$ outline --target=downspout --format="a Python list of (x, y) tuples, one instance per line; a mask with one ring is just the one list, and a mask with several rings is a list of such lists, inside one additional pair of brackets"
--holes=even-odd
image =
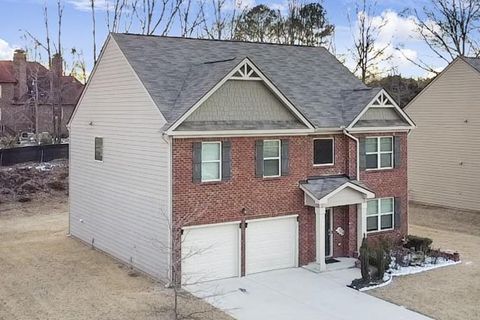
[(355, 141), (356, 145), (356, 180), (359, 181), (360, 181), (360, 171), (359, 160), (360, 156), (359, 147), (359, 139), (354, 136), (347, 131), (347, 129), (343, 128), (343, 133), (350, 138)]

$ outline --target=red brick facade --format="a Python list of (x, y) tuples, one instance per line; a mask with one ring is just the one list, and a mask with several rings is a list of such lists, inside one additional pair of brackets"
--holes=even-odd
[[(183, 226), (246, 220), (256, 218), (298, 214), (299, 228), (299, 264), (304, 265), (315, 260), (315, 219), (314, 208), (304, 206), (304, 193), (299, 187), (299, 181), (305, 180), (307, 177), (344, 174), (355, 179), (356, 161), (356, 146), (353, 140), (342, 134), (335, 135), (335, 164), (331, 166), (317, 167), (313, 165), (313, 139), (320, 136), (306, 136), (274, 137), (289, 140), (289, 175), (276, 178), (256, 178), (255, 173), (255, 142), (263, 137), (239, 137), (208, 139), (173, 139), (173, 216), (177, 239)], [(379, 197), (397, 197), (401, 198), (402, 214), (402, 225), (393, 231), (382, 233), (399, 237), (405, 236), (407, 230), (407, 138), (406, 133), (397, 133), (401, 138), (401, 166), (390, 170), (361, 171), (361, 180)], [(194, 183), (192, 179), (192, 143), (198, 141), (225, 141), (230, 140), (232, 149), (231, 168), (231, 179), (223, 182), (207, 183)], [(356, 250), (357, 242), (357, 229), (356, 206), (334, 207), (333, 232), (333, 256), (352, 256)], [(343, 236), (335, 231), (339, 226), (345, 231)], [(380, 234), (369, 234), (368, 238), (377, 239)]]

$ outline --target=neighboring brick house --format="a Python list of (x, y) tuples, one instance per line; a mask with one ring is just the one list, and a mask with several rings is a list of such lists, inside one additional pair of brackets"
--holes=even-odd
[[(16, 135), (23, 131), (32, 132), (47, 132), (64, 136), (68, 134), (66, 126), (84, 86), (72, 76), (64, 76), (63, 71), (63, 60), (57, 55), (52, 58), (52, 70), (50, 71), (38, 62), (27, 61), (26, 53), (22, 50), (16, 50), (12, 61), (0, 61), (0, 135)], [(38, 117), (35, 115), (38, 108)]]
[(319, 271), (326, 270), (326, 257), (355, 257), (363, 236), (373, 241), (385, 238), (396, 242), (407, 234), (408, 205), (407, 186), (407, 134), (415, 125), (384, 90), (367, 88), (324, 48), (119, 34), (111, 34), (108, 39), (85, 91), (69, 124), (71, 140), (70, 199), (70, 234), (157, 278), (170, 279), (181, 272), (183, 282), (219, 279), (270, 270), (314, 264)]

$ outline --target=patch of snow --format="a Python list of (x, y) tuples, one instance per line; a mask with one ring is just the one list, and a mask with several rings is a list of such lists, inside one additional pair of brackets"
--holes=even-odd
[(34, 168), (37, 170), (40, 171), (49, 171), (55, 166), (53, 165), (52, 164), (47, 162), (48, 163), (42, 163)]
[(436, 264), (430, 263), (425, 263), (425, 265), (421, 266), (415, 266), (399, 267), (398, 269), (390, 268), (387, 272), (393, 276), (391, 277), (408, 275), (415, 274), (435, 269), (443, 267), (448, 266), (459, 264), (461, 263), (461, 261), (457, 261), (457, 262), (450, 260), (439, 258)]
[[(385, 273), (383, 280), (385, 281), (382, 283), (377, 285), (365, 287), (360, 289), (357, 290), (362, 292), (386, 286), (390, 284), (392, 282), (393, 276), (386, 274)], [(388, 280), (385, 280), (386, 279)]]

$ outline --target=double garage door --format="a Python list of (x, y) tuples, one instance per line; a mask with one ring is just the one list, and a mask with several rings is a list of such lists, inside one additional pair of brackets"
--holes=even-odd
[[(241, 267), (241, 236), (240, 221), (228, 224), (207, 225), (185, 228), (182, 237), (182, 282), (185, 284), (239, 276)], [(297, 266), (298, 254), (298, 227), (296, 215), (283, 217), (251, 220), (247, 221), (247, 226), (245, 230), (245, 272), (249, 274), (277, 269), (288, 268)]]

